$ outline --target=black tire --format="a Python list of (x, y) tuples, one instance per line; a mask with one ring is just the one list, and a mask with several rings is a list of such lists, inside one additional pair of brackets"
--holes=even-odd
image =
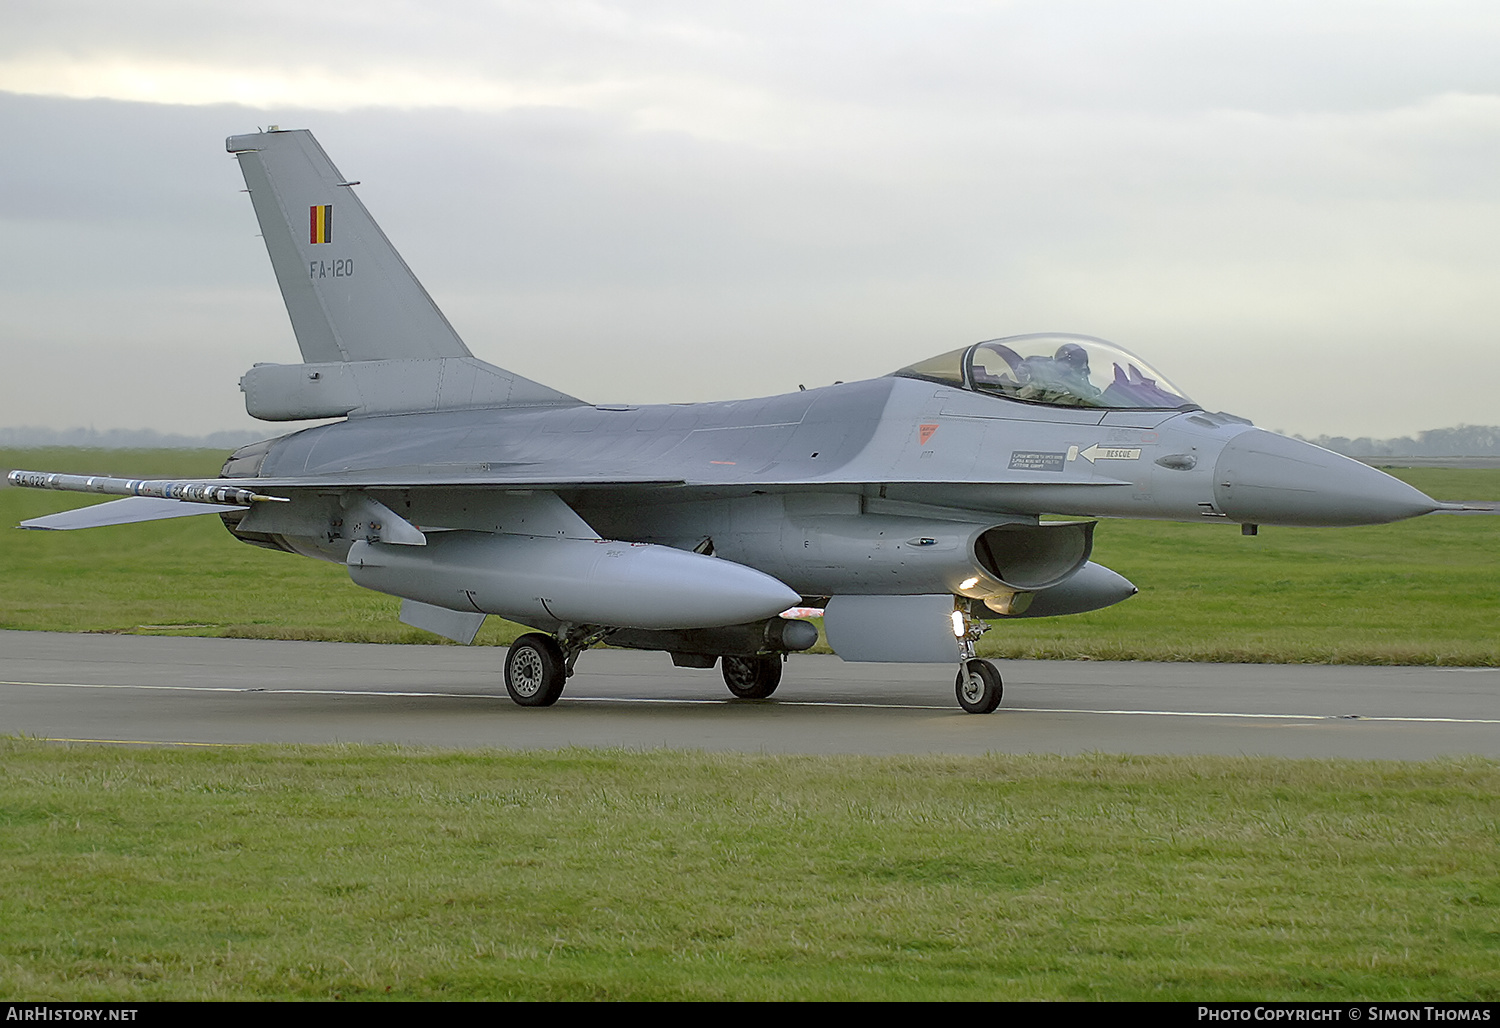
[(1003, 696), (1003, 685), (1000, 673), (990, 661), (981, 659), (970, 659), (957, 675), (955, 686), (957, 699), (961, 707), (968, 713), (985, 714), (991, 713), (999, 706)]
[(560, 696), (566, 681), (566, 666), (561, 649), (553, 638), (539, 633), (530, 633), (520, 637), (510, 646), (505, 663), (504, 675), (507, 691), (514, 702), (521, 706), (544, 707), (554, 704)]
[(721, 670), (725, 683), (734, 696), (744, 699), (766, 699), (774, 693), (780, 682), (782, 671), (782, 660), (777, 656), (745, 657), (725, 655), (721, 661)]

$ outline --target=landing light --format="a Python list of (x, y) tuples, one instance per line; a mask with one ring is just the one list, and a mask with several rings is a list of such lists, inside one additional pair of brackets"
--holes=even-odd
[(951, 614), (954, 634), (958, 638), (963, 638), (965, 634), (965, 630), (964, 617), (962, 611), (954, 610)]

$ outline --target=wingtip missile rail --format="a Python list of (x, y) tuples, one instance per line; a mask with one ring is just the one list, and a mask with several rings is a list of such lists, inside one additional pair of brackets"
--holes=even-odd
[(248, 489), (200, 482), (131, 479), (13, 470), (7, 476), (7, 481), (13, 486), (120, 496), (142, 496), (191, 502), (248, 506), (260, 502), (289, 502), (287, 498), (260, 494)]

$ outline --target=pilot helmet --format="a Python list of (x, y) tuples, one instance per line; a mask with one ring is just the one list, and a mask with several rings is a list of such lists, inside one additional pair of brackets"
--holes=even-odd
[(1076, 343), (1065, 343), (1057, 349), (1053, 359), (1058, 363), (1065, 365), (1074, 371), (1086, 375), (1089, 371), (1088, 355), (1085, 349)]

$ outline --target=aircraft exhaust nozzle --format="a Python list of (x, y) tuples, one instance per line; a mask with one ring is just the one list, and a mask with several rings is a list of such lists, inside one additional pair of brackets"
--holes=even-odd
[(1257, 429), (1241, 433), (1226, 442), (1215, 467), (1214, 491), (1216, 507), (1229, 518), (1244, 523), (1310, 526), (1338, 526), (1387, 523), (1433, 512), (1443, 506), (1420, 491), (1363, 463), (1302, 441)]
[(351, 579), (359, 586), (453, 610), (496, 614), (528, 623), (549, 622), (660, 630), (705, 628), (764, 620), (798, 603), (800, 595), (767, 574), (730, 561), (657, 545), (612, 541), (455, 531), (430, 534), (423, 548), (357, 541), (350, 549), (347, 562)]

